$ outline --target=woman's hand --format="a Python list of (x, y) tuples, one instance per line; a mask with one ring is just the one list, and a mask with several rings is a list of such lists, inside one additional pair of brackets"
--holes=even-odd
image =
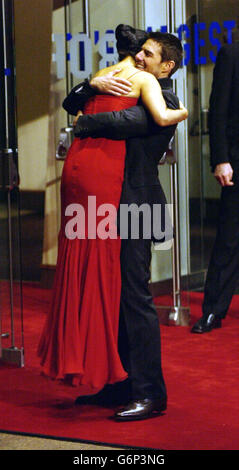
[(79, 110), (73, 121), (73, 126), (75, 126), (77, 122), (79, 117), (83, 115), (83, 113), (80, 109), (80, 112)]
[(122, 70), (120, 69), (110, 71), (107, 75), (94, 77), (90, 82), (90, 86), (95, 89), (98, 93), (105, 94), (111, 94), (116, 96), (127, 95), (131, 90), (132, 84), (128, 81), (129, 80), (114, 76)]
[(142, 71), (139, 77), (141, 80), (141, 96), (143, 103), (148, 109), (151, 115), (156, 123), (161, 126), (165, 126), (174, 125), (184, 120), (188, 117), (188, 112), (181, 102), (179, 109), (171, 109), (167, 108), (166, 103), (163, 96), (160, 84), (153, 75)]
[(179, 109), (183, 111), (183, 116), (184, 116), (182, 120), (186, 119), (188, 116), (188, 110), (186, 109), (181, 101), (179, 101), (179, 105), (180, 105)]

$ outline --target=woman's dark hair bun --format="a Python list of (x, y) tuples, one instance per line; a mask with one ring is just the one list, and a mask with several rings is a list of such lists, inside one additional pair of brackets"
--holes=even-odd
[(146, 32), (142, 30), (133, 28), (130, 25), (120, 24), (116, 27), (115, 34), (117, 42), (116, 44), (118, 52), (121, 58), (122, 58), (128, 55), (135, 56), (140, 50), (144, 42), (147, 40), (148, 36)]
[(122, 40), (126, 39), (134, 38), (136, 30), (132, 27), (128, 25), (123, 24), (119, 24), (116, 28), (115, 33), (117, 41), (118, 40)]

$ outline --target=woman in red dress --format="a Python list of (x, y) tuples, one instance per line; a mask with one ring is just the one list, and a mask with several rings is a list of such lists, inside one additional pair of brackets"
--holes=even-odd
[[(121, 240), (116, 231), (115, 216), (119, 205), (124, 174), (125, 142), (101, 138), (95, 139), (90, 138), (84, 139), (75, 138), (69, 150), (63, 169), (61, 187), (61, 226), (59, 234), (58, 257), (53, 289), (52, 305), (42, 333), (38, 350), (44, 373), (51, 378), (64, 380), (76, 386), (87, 385), (91, 393), (95, 393), (106, 385), (125, 380), (128, 376), (121, 363), (118, 352), (118, 327), (121, 286), (120, 255)], [(186, 109), (170, 110), (166, 108), (159, 83), (154, 76), (135, 67), (134, 57), (145, 41), (145, 34), (123, 27), (118, 33), (118, 48), (123, 43), (124, 50), (126, 42), (128, 55), (117, 64), (100, 71), (97, 75), (105, 75), (110, 71), (121, 68), (120, 77), (130, 79), (132, 86), (131, 92), (126, 96), (96, 95), (87, 102), (83, 113), (94, 113), (124, 109), (136, 105), (139, 96), (158, 124), (165, 125), (174, 124), (186, 118)], [(107, 209), (111, 214), (111, 218), (107, 216)], [(75, 214), (80, 205), (81, 210)]]

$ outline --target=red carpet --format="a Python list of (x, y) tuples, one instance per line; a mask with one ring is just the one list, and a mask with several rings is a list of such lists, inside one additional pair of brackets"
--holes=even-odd
[[(239, 296), (234, 297), (228, 317), (223, 324), (223, 328), (204, 335), (192, 335), (187, 327), (161, 326), (163, 365), (168, 392), (168, 409), (164, 415), (144, 421), (125, 423), (116, 423), (110, 418), (114, 410), (92, 406), (75, 407), (73, 402), (79, 391), (53, 382), (41, 376), (36, 350), (41, 329), (49, 304), (50, 292), (29, 284), (24, 286), (25, 369), (1, 364), (0, 369), (0, 430), (76, 440), (111, 444), (121, 446), (140, 447), (167, 450), (239, 450)], [(190, 293), (190, 305), (192, 322), (200, 316), (202, 293)], [(161, 298), (159, 303), (167, 305), (167, 298)], [(8, 347), (8, 340), (3, 339), (3, 347)]]

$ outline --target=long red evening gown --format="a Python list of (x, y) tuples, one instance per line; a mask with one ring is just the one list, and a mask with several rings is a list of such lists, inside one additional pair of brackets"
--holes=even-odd
[[(103, 388), (105, 384), (124, 380), (128, 377), (120, 361), (117, 347), (121, 284), (120, 261), (120, 252), (121, 242), (120, 237), (103, 239), (101, 231), (97, 232), (100, 220), (104, 220), (109, 212), (96, 216), (96, 235), (94, 239), (95, 222), (94, 197), (96, 197), (96, 209), (103, 204), (111, 204), (117, 209), (119, 204), (123, 180), (125, 156), (125, 141), (115, 141), (102, 138), (95, 139), (89, 138), (83, 139), (75, 138), (69, 150), (63, 169), (61, 187), (61, 224), (58, 243), (58, 257), (53, 289), (52, 305), (43, 330), (38, 349), (43, 371), (46, 375), (55, 379), (63, 379), (75, 386), (86, 385), (93, 389)], [(126, 97), (116, 97), (108, 95), (96, 95), (87, 102), (84, 113), (93, 113), (124, 109), (136, 104), (138, 99)], [(71, 204), (80, 204), (85, 210), (85, 238), (69, 239), (65, 233), (65, 224), (76, 215), (65, 216), (66, 207)], [(90, 195), (92, 209), (88, 216), (88, 199)], [(82, 232), (82, 216), (76, 228)]]

